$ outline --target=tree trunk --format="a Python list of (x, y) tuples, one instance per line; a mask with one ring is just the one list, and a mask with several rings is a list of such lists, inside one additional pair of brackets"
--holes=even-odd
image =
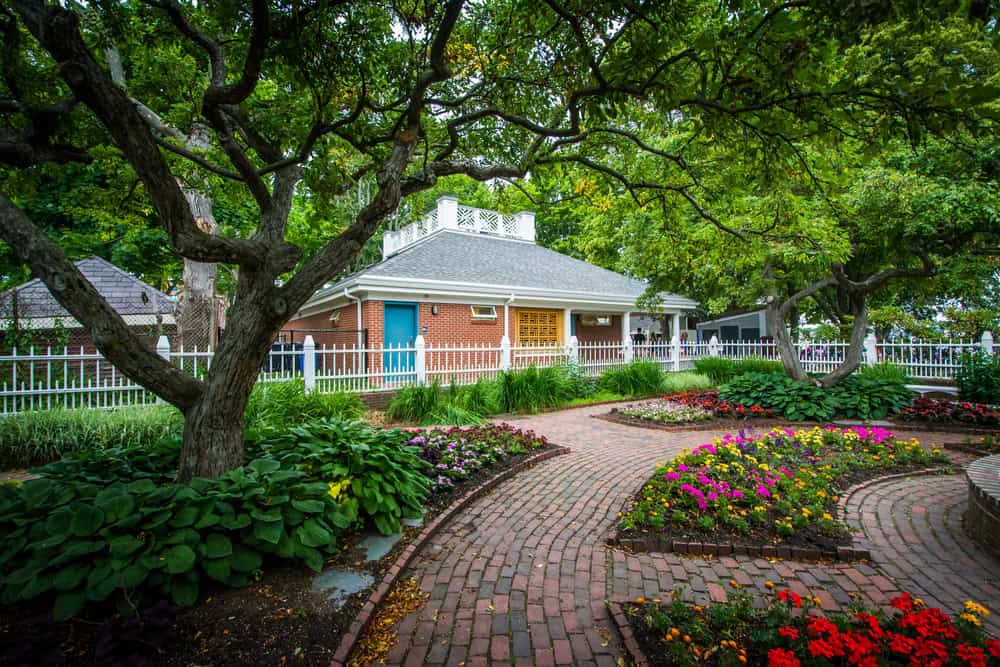
[(275, 307), (273, 279), (264, 274), (246, 270), (240, 272), (236, 300), (230, 312), (230, 326), (239, 334), (224, 337), (213, 359), (210, 373), (205, 380), (205, 390), (199, 401), (185, 412), (185, 424), (178, 476), (179, 481), (185, 482), (194, 477), (214, 478), (243, 464), (244, 413), (252, 390), (276, 334), (286, 317), (284, 311)]
[(833, 387), (853, 373), (861, 363), (864, 350), (864, 341), (867, 329), (867, 315), (866, 300), (864, 294), (854, 294), (850, 299), (853, 318), (853, 324), (849, 341), (844, 360), (839, 366), (820, 380), (821, 387)]
[[(203, 350), (209, 347), (216, 348), (218, 344), (216, 333), (218, 326), (215, 299), (215, 291), (218, 264), (199, 262), (185, 258), (183, 279), (184, 289), (178, 312), (178, 331), (182, 346), (189, 349), (196, 347)], [(217, 233), (217, 225), (211, 210), (212, 200), (199, 193), (188, 190), (185, 194), (192, 213), (201, 231), (213, 234)]]
[(787, 375), (799, 381), (811, 381), (810, 377), (804, 371), (799, 361), (798, 353), (789, 335), (786, 323), (781, 308), (781, 303), (775, 297), (766, 305), (766, 316), (769, 328)]

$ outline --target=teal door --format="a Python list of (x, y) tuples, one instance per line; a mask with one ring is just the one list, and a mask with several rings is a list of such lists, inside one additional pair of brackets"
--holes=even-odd
[(388, 382), (412, 381), (414, 369), (414, 353), (412, 349), (400, 351), (399, 348), (413, 348), (417, 336), (418, 318), (417, 303), (386, 302), (384, 306), (384, 343), (383, 364)]

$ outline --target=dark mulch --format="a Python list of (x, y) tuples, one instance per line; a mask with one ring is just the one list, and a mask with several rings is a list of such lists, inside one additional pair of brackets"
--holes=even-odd
[[(774, 527), (774, 520), (781, 518), (783, 514), (773, 509), (768, 513), (763, 526), (754, 526), (749, 533), (739, 533), (721, 525), (713, 530), (705, 530), (695, 525), (681, 526), (669, 523), (663, 531), (618, 529), (616, 538), (620, 540), (662, 536), (681, 541), (749, 546), (777, 545), (834, 551), (839, 546), (850, 546), (853, 540), (852, 533), (845, 525), (832, 534), (822, 533), (812, 527), (797, 530), (791, 535), (786, 536), (778, 534)], [(857, 469), (835, 481), (834, 486), (842, 491), (837, 495), (844, 495), (851, 487), (878, 477), (902, 473), (909, 473), (928, 470), (927, 466), (915, 465), (897, 465), (873, 469)], [(839, 520), (837, 504), (831, 501), (825, 510)], [(642, 497), (641, 489), (626, 505), (623, 513)]]
[[(403, 549), (417, 537), (422, 529), (405, 527), (402, 538), (386, 556), (376, 562), (364, 562), (364, 552), (355, 546), (364, 536), (356, 533), (342, 538), (343, 546), (338, 554), (326, 561), (329, 567), (344, 567), (372, 574), (375, 586), (356, 594), (339, 610), (328, 602), (326, 593), (311, 590), (315, 573), (303, 566), (274, 566), (267, 568), (260, 580), (243, 589), (216, 588), (205, 592), (199, 605), (176, 610), (176, 623), (166, 623), (168, 627), (135, 633), (134, 641), (123, 642), (123, 620), (110, 612), (98, 613), (58, 624), (51, 620), (49, 601), (0, 608), (0, 665), (79, 665), (83, 666), (138, 665), (200, 666), (211, 667), (258, 665), (300, 665), (308, 667), (329, 665), (344, 632)], [(456, 484), (449, 492), (434, 494), (425, 506), (425, 522), (431, 521), (458, 498), (500, 472), (530, 458), (558, 447), (550, 444), (482, 470)], [(94, 650), (102, 638), (117, 637), (118, 658), (97, 657)], [(113, 629), (108, 633), (105, 624), (110, 617)]]

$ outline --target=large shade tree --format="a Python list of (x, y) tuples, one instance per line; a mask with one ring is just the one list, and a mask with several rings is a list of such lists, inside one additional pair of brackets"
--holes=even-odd
[[(167, 0), (52, 4), (37, 0), (8, 0), (0, 9), (5, 33), (0, 101), (0, 162), (17, 171), (111, 159), (133, 172), (178, 258), (230, 267), (237, 279), (226, 335), (204, 379), (188, 376), (144, 347), (34, 219), (28, 198), (6, 191), (0, 197), (0, 236), (90, 332), (98, 348), (120, 369), (185, 413), (179, 479), (215, 475), (242, 463), (242, 414), (275, 333), (320, 286), (348, 266), (383, 221), (407, 198), (433, 187), (442, 176), (464, 175), (480, 181), (566, 167), (584, 168), (635, 188), (669, 194), (710, 225), (726, 226), (706, 208), (694, 186), (700, 174), (685, 158), (690, 146), (730, 143), (743, 145), (749, 172), (803, 137), (957, 124), (975, 92), (954, 84), (942, 94), (939, 80), (913, 80), (885, 50), (947, 48), (987, 31), (980, 3), (954, 16), (944, 9), (928, 13), (919, 3), (759, 2), (688, 0), (675, 4), (564, 0), (475, 2), (323, 1), (182, 2)], [(317, 230), (330, 236), (304, 249), (288, 239), (289, 220), (296, 197), (306, 192), (314, 209), (351, 217)], [(199, 227), (185, 194), (193, 191), (243, 210), (247, 224), (215, 235)], [(952, 84), (968, 76), (970, 54), (960, 48), (944, 75)], [(338, 208), (327, 203), (367, 182), (362, 205)]]

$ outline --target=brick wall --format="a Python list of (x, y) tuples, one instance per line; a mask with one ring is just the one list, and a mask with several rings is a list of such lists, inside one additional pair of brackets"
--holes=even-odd
[[(576, 327), (576, 337), (580, 343), (588, 343), (621, 342), (621, 315), (613, 315), (611, 325), (606, 327), (598, 326), (588, 326), (582, 325), (578, 319)], [(574, 314), (575, 318), (579, 318), (579, 315)]]
[[(457, 345), (468, 346), (499, 346), (503, 335), (503, 306), (496, 306), (497, 316), (495, 320), (473, 320), (469, 304), (419, 303), (419, 324), (421, 331), (427, 326), (427, 332), (423, 335), (428, 345), (433, 346)], [(437, 305), (438, 315), (432, 314), (432, 305)]]
[[(355, 302), (337, 309), (325, 311), (314, 315), (289, 321), (282, 330), (278, 338), (288, 341), (303, 342), (307, 334), (313, 336), (315, 343), (318, 348), (325, 346), (332, 348), (354, 347), (357, 342), (357, 330), (364, 327), (358, 327), (357, 308)], [(335, 322), (330, 319), (332, 313), (340, 311), (340, 318)]]

